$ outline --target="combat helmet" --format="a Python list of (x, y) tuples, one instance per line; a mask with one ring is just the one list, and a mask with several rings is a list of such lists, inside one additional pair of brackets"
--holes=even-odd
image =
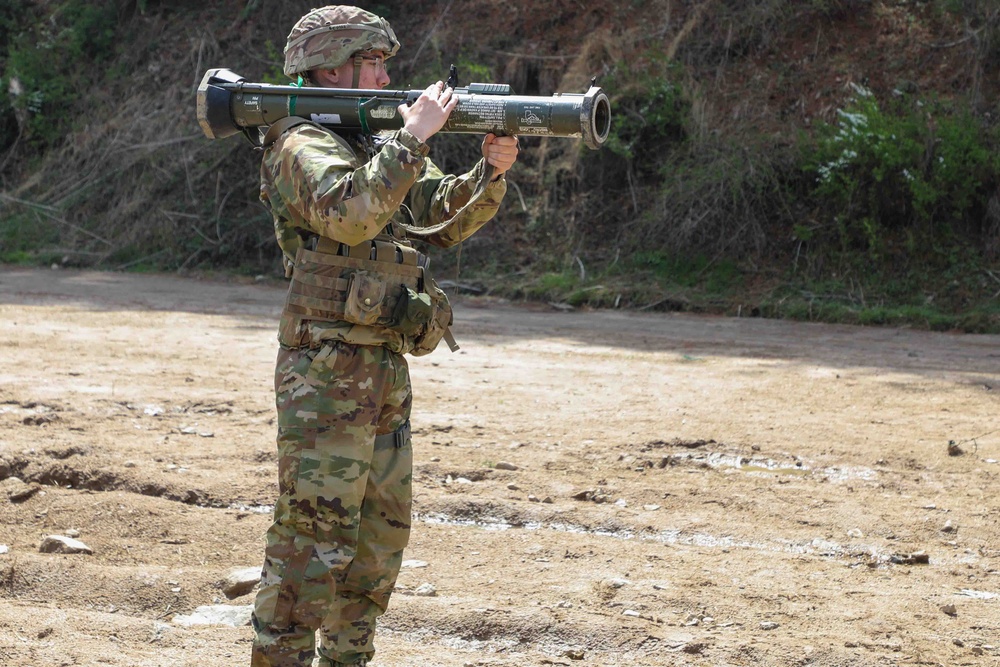
[(354, 6), (330, 5), (311, 11), (300, 19), (289, 33), (284, 51), (284, 74), (293, 78), (315, 69), (333, 69), (344, 64), (356, 53), (376, 50), (384, 52), (386, 58), (392, 57), (398, 50), (400, 45), (392, 29), (386, 20), (374, 14)]

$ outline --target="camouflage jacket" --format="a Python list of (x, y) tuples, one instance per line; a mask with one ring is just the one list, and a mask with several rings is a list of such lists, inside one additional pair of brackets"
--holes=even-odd
[[(405, 239), (400, 223), (424, 228), (447, 222), (451, 223), (423, 240), (440, 247), (451, 247), (472, 235), (494, 216), (506, 191), (505, 178), (488, 185), (478, 200), (456, 218), (451, 217), (470, 200), (485, 170), (482, 159), (471, 171), (458, 176), (445, 174), (427, 158), (429, 147), (402, 129), (377, 139), (380, 145), (370, 160), (361, 136), (342, 136), (305, 123), (287, 131), (263, 153), (260, 199), (273, 215), (276, 237), (288, 266), (300, 246), (314, 233), (348, 245), (358, 245), (384, 232)], [(314, 344), (323, 340), (339, 340), (359, 344), (385, 345), (398, 352), (407, 352), (409, 345), (400, 334), (383, 328), (357, 326), (344, 322), (301, 322), (284, 315), (279, 333), (281, 345), (294, 347), (306, 341)]]

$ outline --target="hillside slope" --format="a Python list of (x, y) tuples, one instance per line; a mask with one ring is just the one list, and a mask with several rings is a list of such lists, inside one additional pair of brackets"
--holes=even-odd
[[(391, 19), (405, 46), (391, 68), (394, 88), (421, 87), (456, 63), (463, 78), (507, 82), (524, 95), (583, 90), (593, 76), (612, 96), (615, 123), (608, 147), (593, 153), (568, 140), (525, 138), (522, 160), (510, 177), (512, 196), (494, 225), (464, 245), (460, 269), (454, 253), (439, 260), (464, 283), (511, 296), (630, 307), (677, 308), (852, 319), (875, 304), (918, 308), (917, 323), (980, 329), (997, 323), (990, 297), (999, 287), (1000, 207), (994, 124), (997, 113), (1000, 11), (985, 0), (903, 3), (866, 0), (643, 2), (593, 6), (573, 0), (540, 3), (442, 0), (432, 3), (385, 2), (369, 5)], [(279, 82), (281, 50), (288, 28), (311, 2), (117, 0), (96, 8), (78, 0), (35, 0), (24, 13), (0, 3), (3, 76), (10, 106), (0, 110), (0, 221), (1, 261), (128, 269), (231, 269), (277, 276), (279, 262), (268, 216), (257, 201), (257, 154), (240, 139), (208, 141), (194, 119), (194, 90), (207, 67), (225, 66), (253, 80)], [(899, 146), (852, 165), (849, 180), (818, 188), (816, 173), (837, 145), (816, 138), (865, 93), (876, 101), (878, 118), (913, 134)], [(432, 157), (446, 170), (462, 170), (476, 158), (478, 142), (466, 136), (438, 136)], [(934, 166), (953, 143), (956, 164), (943, 176)], [(921, 174), (917, 189), (902, 178), (916, 170)], [(787, 309), (807, 294), (808, 310)]]

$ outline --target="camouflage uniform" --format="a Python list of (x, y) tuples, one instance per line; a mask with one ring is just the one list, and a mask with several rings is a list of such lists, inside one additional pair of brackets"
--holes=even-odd
[[(252, 621), (256, 634), (252, 656), (253, 667), (309, 666), (318, 647), (320, 666), (363, 665), (372, 657), (376, 618), (386, 610), (409, 535), (412, 455), (408, 426), (412, 396), (405, 354), (414, 348), (412, 337), (385, 327), (313, 320), (285, 309), (279, 329), (280, 348), (274, 381), (278, 414), (279, 496), (266, 538), (265, 563)], [(302, 247), (321, 237), (353, 246), (379, 238), (405, 239), (402, 224), (426, 227), (449, 223), (423, 240), (442, 247), (452, 246), (475, 232), (495, 214), (507, 187), (503, 179), (490, 184), (458, 217), (451, 217), (469, 202), (484, 173), (484, 161), (463, 176), (445, 175), (427, 158), (428, 147), (404, 129), (377, 138), (334, 134), (311, 124), (290, 128), (264, 154), (261, 172), (261, 199), (273, 214), (277, 239), (287, 262), (292, 263)]]

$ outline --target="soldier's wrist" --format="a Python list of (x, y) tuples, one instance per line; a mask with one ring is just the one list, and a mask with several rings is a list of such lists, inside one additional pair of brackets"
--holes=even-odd
[(405, 148), (411, 152), (424, 157), (428, 155), (430, 149), (428, 144), (422, 141), (405, 128), (401, 128), (395, 132), (395, 139)]

